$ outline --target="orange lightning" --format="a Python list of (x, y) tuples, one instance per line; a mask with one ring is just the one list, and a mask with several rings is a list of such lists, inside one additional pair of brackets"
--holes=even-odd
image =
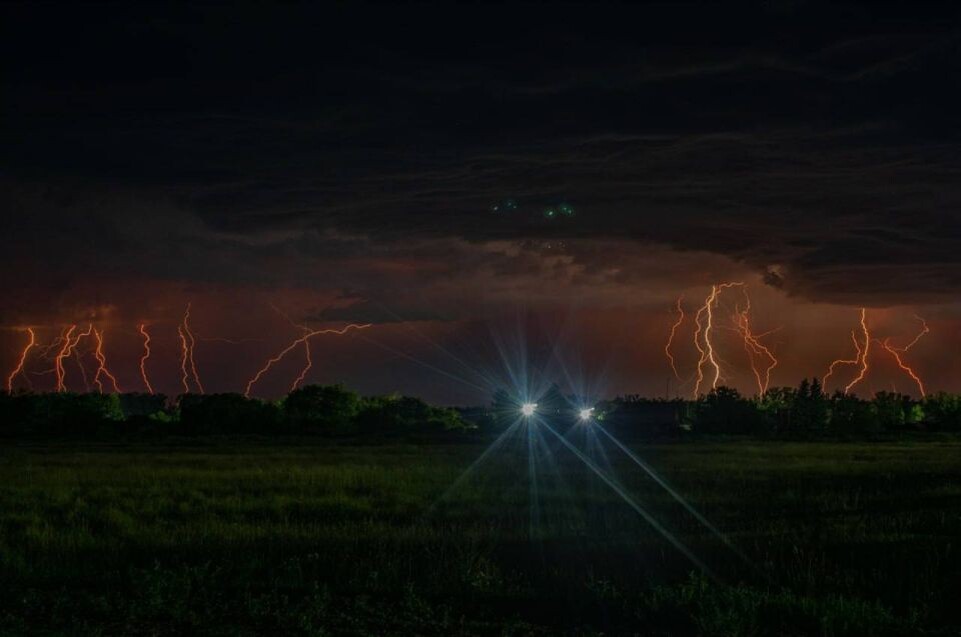
[(178, 333), (180, 337), (182, 346), (182, 370), (183, 374), (182, 381), (185, 389), (185, 393), (189, 393), (188, 374), (188, 366), (194, 382), (201, 394), (206, 393), (198, 374), (194, 356), (195, 345), (196, 341), (193, 334), (190, 329), (189, 323), (191, 308), (191, 304), (188, 303), (180, 326), (178, 326)]
[(151, 339), (145, 327), (145, 324), (140, 324), (139, 331), (144, 338), (143, 344), (144, 352), (140, 360), (140, 365), (139, 365), (143, 383), (150, 394), (154, 394), (155, 393), (149, 381), (146, 369), (146, 363), (151, 354), (150, 343)]
[[(309, 339), (303, 341), (305, 356), (305, 365), (300, 374), (293, 382), (289, 391), (294, 391), (305, 378), (307, 374), (312, 367), (312, 360)], [(282, 316), (284, 319), (294, 327), (301, 330), (305, 334), (311, 333), (311, 329), (305, 325), (295, 323), (285, 312), (275, 305), (271, 304), (272, 309)]]
[(671, 352), (671, 347), (677, 330), (683, 322), (685, 315), (682, 305), (683, 295), (676, 300), (676, 307), (678, 314), (678, 318), (676, 322), (672, 324), (668, 340), (664, 348), (664, 351), (669, 361), (672, 370), (675, 376), (678, 380), (682, 380), (676, 368), (675, 360)]
[(912, 368), (902, 361), (901, 354), (908, 351), (925, 335), (931, 331), (923, 318), (916, 316), (916, 318), (922, 322), (922, 329), (914, 339), (908, 344), (901, 348), (892, 347), (890, 344), (890, 338), (885, 338), (882, 345), (894, 358), (899, 367), (913, 379), (917, 385), (922, 398), (926, 396), (927, 394), (922, 380)]
[[(778, 360), (767, 346), (762, 344), (759, 339), (765, 334), (758, 335), (753, 333), (750, 324), (751, 301), (745, 286), (743, 291), (746, 302), (745, 308), (735, 312), (733, 319), (737, 330), (744, 342), (744, 348), (748, 355), (749, 361), (758, 386), (759, 396), (764, 396), (770, 384), (770, 377), (773, 370), (778, 364)], [(755, 361), (755, 357), (763, 357), (767, 359), (767, 363), (763, 377)]]
[(116, 377), (106, 368), (106, 358), (103, 352), (103, 340), (104, 330), (92, 330), (96, 341), (96, 347), (94, 353), (96, 359), (98, 363), (98, 367), (94, 379), (94, 383), (98, 386), (99, 393), (103, 394), (103, 385), (101, 380), (101, 376), (106, 376), (111, 382), (115, 393), (121, 393)]
[(62, 330), (60, 334), (52, 340), (52, 342), (41, 350), (39, 354), (43, 360), (50, 360), (50, 353), (59, 346), (61, 345), (64, 339), (64, 332), (67, 330)]
[[(88, 329), (84, 332), (74, 335), (76, 328), (75, 324), (68, 327), (64, 332), (62, 336), (63, 345), (54, 359), (57, 384), (56, 390), (63, 393), (67, 390), (65, 382), (65, 370), (63, 365), (63, 361), (71, 356), (76, 349), (81, 339), (85, 337), (89, 337), (93, 332), (92, 324), (88, 324)], [(78, 362), (83, 370), (82, 364)]]
[[(728, 282), (720, 284), (712, 285), (710, 294), (706, 298), (704, 303), (695, 315), (695, 322), (696, 328), (694, 336), (694, 343), (700, 355), (697, 367), (697, 377), (693, 394), (695, 399), (699, 396), (701, 384), (704, 380), (703, 366), (709, 364), (714, 370), (711, 389), (716, 388), (721, 375), (721, 369), (716, 357), (712, 340), (713, 320), (713, 309), (717, 305), (720, 292), (724, 289), (743, 285), (743, 282)], [(704, 343), (703, 348), (700, 341)]]
[(64, 382), (65, 372), (63, 365), (63, 360), (69, 352), (72, 335), (76, 328), (76, 325), (72, 325), (68, 328), (65, 328), (61, 335), (61, 348), (56, 355), (54, 359), (54, 365), (57, 381), (56, 390), (62, 392), (66, 390)]
[[(7, 389), (8, 393), (12, 393), (14, 380), (18, 374), (23, 374), (25, 364), (29, 351), (36, 346), (36, 336), (31, 326), (24, 329), (29, 335), (29, 339), (27, 344), (21, 353), (17, 365), (7, 378)], [(24, 378), (29, 382), (28, 378), (24, 373)]]
[(830, 365), (827, 373), (823, 377), (821, 382), (822, 388), (826, 389), (827, 385), (827, 381), (833, 374), (837, 365), (857, 365), (861, 356), (861, 347), (857, 340), (854, 329), (851, 332), (851, 338), (856, 350), (856, 355), (855, 359), (835, 359)]
[(189, 351), (187, 340), (181, 326), (178, 325), (177, 330), (179, 338), (181, 342), (181, 367), (182, 375), (181, 379), (184, 390), (184, 393), (189, 393), (190, 389), (188, 381), (189, 377), (189, 372), (187, 367), (188, 363), (188, 349)]
[(303, 342), (305, 351), (306, 363), (299, 376), (292, 383), (290, 391), (294, 391), (305, 378), (312, 365), (312, 361), (309, 340), (305, 340)]
[(860, 349), (858, 362), (861, 366), (858, 376), (845, 387), (845, 393), (849, 393), (853, 387), (863, 380), (869, 368), (868, 360), (868, 356), (870, 349), (871, 336), (866, 321), (866, 309), (861, 307), (860, 322), (864, 338), (864, 347)]
[[(369, 328), (372, 324), (350, 324), (339, 330), (334, 329), (316, 330), (311, 330), (292, 342), (284, 349), (276, 355), (268, 360), (264, 365), (248, 382), (245, 389), (244, 395), (249, 398), (252, 387), (273, 365), (281, 360), (291, 351), (301, 344), (307, 345), (310, 338), (324, 334), (333, 334), (342, 335), (352, 329), (359, 330)], [(308, 351), (308, 367), (303, 371), (301, 375), (295, 382), (294, 387), (302, 380), (311, 364), (309, 357), (309, 348)]]

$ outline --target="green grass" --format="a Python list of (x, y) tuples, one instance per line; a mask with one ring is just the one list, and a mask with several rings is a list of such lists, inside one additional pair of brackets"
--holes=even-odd
[(629, 494), (674, 532), (718, 577), (701, 574), (579, 461), (560, 447), (534, 457), (538, 507), (531, 507), (530, 459), (521, 439), (506, 446), (451, 492), (448, 488), (483, 449), (482, 445), (367, 446), (211, 441), (191, 446), (19, 446), (0, 449), (0, 633), (5, 634), (501, 634), (849, 635), (957, 634), (961, 628), (961, 445), (956, 441), (880, 443), (705, 442), (633, 447), (739, 548), (752, 562), (744, 563), (632, 464), (608, 448), (613, 472)]

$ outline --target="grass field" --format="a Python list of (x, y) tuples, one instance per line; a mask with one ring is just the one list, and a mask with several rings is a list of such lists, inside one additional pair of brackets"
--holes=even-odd
[(695, 442), (633, 447), (748, 558), (744, 561), (616, 449), (574, 440), (596, 464), (615, 476), (624, 493), (672, 531), (715, 575), (701, 572), (573, 454), (545, 436), (530, 454), (522, 436), (506, 443), (457, 483), (464, 470), (485, 450), (483, 445), (363, 446), (295, 442), (207, 441), (162, 445), (8, 445), (0, 449), (0, 629), (3, 634), (529, 634), (826, 634), (957, 634), (961, 626), (961, 446), (957, 441), (878, 443)]

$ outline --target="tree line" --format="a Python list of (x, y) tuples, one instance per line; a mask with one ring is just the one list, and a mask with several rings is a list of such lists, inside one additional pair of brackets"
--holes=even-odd
[[(0, 436), (102, 434), (152, 432), (180, 435), (225, 434), (299, 434), (337, 436), (430, 435), (469, 431), (495, 434), (521, 418), (519, 399), (500, 389), (489, 405), (470, 408), (450, 408), (431, 405), (418, 398), (400, 395), (363, 396), (340, 385), (307, 385), (274, 402), (245, 397), (240, 394), (184, 394), (172, 400), (160, 394), (38, 393), (0, 394)], [(589, 405), (585, 399), (564, 395), (556, 385), (537, 399), (537, 418), (550, 420), (561, 426), (578, 424), (580, 409), (593, 408), (590, 418), (617, 435), (656, 437), (692, 434), (720, 434), (777, 437), (859, 436), (910, 431), (961, 431), (961, 395), (941, 393), (917, 399), (896, 392), (878, 392), (870, 400), (838, 391), (827, 395), (817, 379), (805, 380), (797, 387), (774, 387), (760, 396), (743, 396), (735, 389), (721, 386), (695, 400), (650, 399), (631, 394)]]
[(359, 435), (434, 433), (465, 429), (471, 426), (453, 409), (430, 405), (418, 398), (393, 394), (382, 396), (363, 396), (340, 385), (309, 385), (293, 391), (281, 400), (269, 401), (246, 397), (236, 393), (204, 394), (185, 394), (172, 401), (162, 394), (127, 393), (123, 394), (76, 393), (72, 392), (0, 394), (0, 435), (71, 435), (92, 433), (153, 432), (182, 435), (229, 434), (282, 434)]
[(819, 379), (802, 380), (798, 387), (775, 387), (759, 396), (743, 396), (736, 389), (720, 386), (695, 400), (657, 401), (634, 396), (618, 398), (602, 406), (612, 423), (621, 428), (628, 428), (656, 409), (670, 412), (670, 418), (662, 418), (653, 424), (657, 427), (697, 433), (771, 436), (782, 437), (857, 436), (914, 431), (961, 431), (961, 395), (941, 392), (916, 399), (902, 393), (881, 391), (868, 399), (840, 391), (825, 393)]

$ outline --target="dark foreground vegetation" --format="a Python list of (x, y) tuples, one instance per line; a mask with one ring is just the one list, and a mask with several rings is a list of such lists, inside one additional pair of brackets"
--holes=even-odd
[(633, 446), (748, 557), (745, 563), (614, 448), (576, 425), (567, 439), (616, 476), (619, 483), (716, 573), (716, 580), (697, 569), (546, 430), (524, 430), (504, 441), (464, 480), (456, 480), (485, 448), (484, 444), (359, 446), (310, 438), (281, 445), (199, 437), (150, 444), (6, 443), (0, 447), (0, 634), (441, 635), (467, 634), (852, 635), (957, 634), (961, 626), (961, 444), (952, 437), (933, 433), (924, 440), (863, 443), (746, 441), (673, 443)]
[(38, 393), (0, 394), (0, 436), (59, 436), (95, 435), (108, 436), (144, 433), (183, 435), (228, 434), (357, 436), (429, 434), (465, 429), (469, 426), (454, 409), (432, 406), (417, 398), (398, 395), (363, 397), (339, 385), (327, 386), (310, 385), (294, 391), (280, 401), (266, 401), (232, 393), (200, 395), (185, 394), (172, 401), (162, 394)]
[[(146, 433), (179, 435), (240, 434), (383, 438), (402, 437), (447, 441), (466, 432), (472, 437), (497, 435), (519, 419), (520, 399), (503, 390), (495, 393), (491, 405), (471, 408), (433, 407), (420, 399), (396, 394), (364, 397), (340, 385), (322, 386), (312, 385), (297, 389), (278, 401), (267, 401), (232, 393), (207, 395), (187, 394), (173, 399), (157, 394), (0, 393), (0, 437), (115, 435)], [(559, 424), (574, 422), (581, 407), (594, 407), (593, 417), (623, 438), (658, 438), (702, 434), (745, 435), (794, 439), (845, 437), (869, 438), (873, 436), (920, 432), (961, 432), (961, 395), (942, 393), (916, 399), (900, 393), (878, 392), (870, 401), (839, 391), (826, 395), (817, 379), (803, 381), (797, 388), (775, 387), (761, 396), (747, 397), (730, 388), (720, 387), (694, 400), (667, 400), (628, 396), (598, 403), (562, 394), (556, 386), (537, 398), (538, 417)]]
[[(816, 381), (751, 398), (722, 387), (694, 401), (624, 397), (596, 404), (590, 423), (576, 421), (585, 401), (553, 389), (539, 398), (536, 417), (522, 420), (517, 398), (500, 391), (489, 406), (452, 410), (400, 395), (363, 397), (340, 386), (307, 386), (275, 402), (234, 395), (55, 394), (0, 394), (0, 634), (357, 634), (934, 635), (961, 634), (961, 438), (961, 397), (944, 394), (917, 399), (883, 391), (869, 401), (840, 393), (826, 395)], [(682, 496), (728, 536), (729, 544), (708, 529), (624, 453), (620, 440), (659, 470)], [(704, 564), (696, 567), (631, 505), (639, 505)]]

